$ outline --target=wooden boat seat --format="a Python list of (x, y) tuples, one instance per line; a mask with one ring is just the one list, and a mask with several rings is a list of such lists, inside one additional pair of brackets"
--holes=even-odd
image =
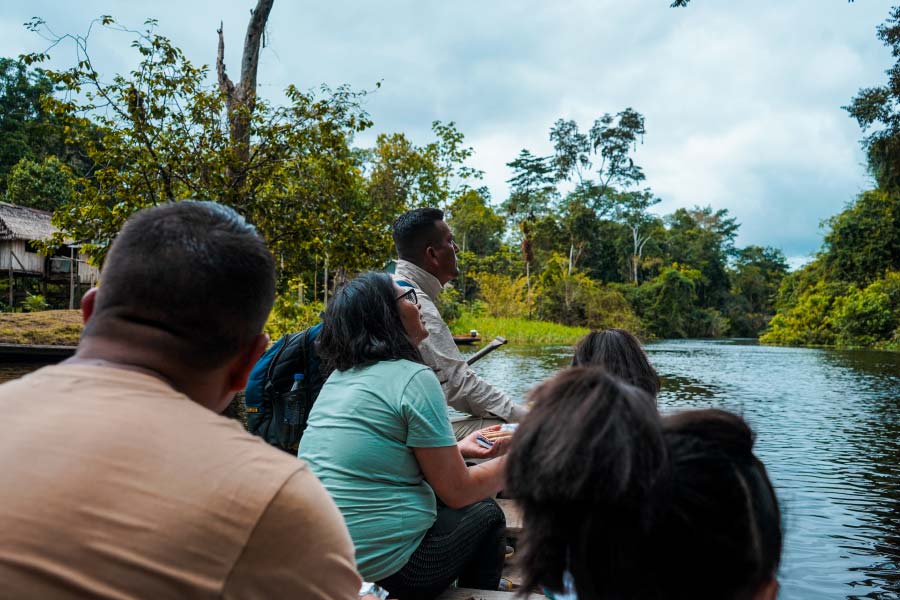
[(506, 520), (506, 533), (507, 537), (518, 538), (522, 530), (522, 517), (521, 510), (516, 501), (512, 499), (501, 498), (496, 501), (505, 514)]

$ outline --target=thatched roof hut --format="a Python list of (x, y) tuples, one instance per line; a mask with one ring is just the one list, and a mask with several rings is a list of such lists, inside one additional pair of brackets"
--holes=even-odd
[(35, 242), (49, 239), (58, 229), (52, 225), (50, 212), (12, 204), (0, 202), (0, 272), (8, 272), (10, 277), (17, 275), (33, 277), (65, 279), (67, 277), (72, 278), (72, 265), (76, 266), (74, 277), (78, 283), (89, 284), (96, 282), (99, 273), (96, 268), (86, 263), (85, 257), (76, 251), (78, 247), (67, 244), (48, 257), (39, 254)]
[(51, 213), (49, 212), (2, 202), (0, 202), (0, 240), (20, 240), (31, 241), (47, 239), (58, 230), (51, 223)]

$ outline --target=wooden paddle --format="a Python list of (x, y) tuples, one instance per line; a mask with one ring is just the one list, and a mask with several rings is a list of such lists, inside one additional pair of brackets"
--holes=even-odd
[(499, 347), (507, 343), (507, 341), (503, 336), (498, 336), (477, 352), (471, 355), (466, 361), (468, 365), (471, 365)]

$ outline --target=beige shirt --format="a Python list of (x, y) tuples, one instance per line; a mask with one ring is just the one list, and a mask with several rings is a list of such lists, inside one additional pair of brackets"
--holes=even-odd
[(99, 366), (61, 365), (46, 368), (0, 386), (0, 413), (4, 418), (0, 439), (0, 597), (59, 598), (105, 597), (110, 598), (356, 598), (361, 581), (355, 570), (352, 543), (336, 506), (304, 463), (244, 432), (239, 424), (198, 405), (157, 378), (131, 371)]
[(435, 303), (442, 287), (438, 279), (423, 269), (401, 258), (397, 264), (394, 279), (405, 281), (415, 286), (422, 310), (423, 316), (429, 335), (419, 346), (424, 362), (436, 370), (449, 405), (459, 411), (478, 416), (494, 415), (508, 422), (518, 422), (528, 413), (526, 408), (513, 402), (509, 396), (480, 377), (469, 367), (453, 340), (450, 330), (441, 317)]

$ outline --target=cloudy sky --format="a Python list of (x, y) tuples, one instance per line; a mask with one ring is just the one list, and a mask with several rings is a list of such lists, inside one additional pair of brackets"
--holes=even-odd
[[(704, 205), (728, 209), (742, 225), (737, 243), (780, 247), (796, 266), (819, 248), (822, 234), (819, 224), (872, 184), (864, 168), (857, 124), (841, 109), (861, 87), (881, 84), (892, 57), (875, 37), (875, 27), (886, 18), (890, 5), (885, 1), (805, 0), (694, 0), (687, 9), (669, 9), (670, 0), (494, 1), (458, 0), (454, 2), (385, 0), (381, 2), (276, 0), (269, 23), (267, 46), (261, 54), (260, 94), (278, 101), (286, 84), (309, 88), (325, 83), (369, 90), (383, 84), (365, 103), (376, 125), (356, 143), (369, 146), (379, 132), (403, 131), (420, 145), (429, 142), (432, 120), (455, 121), (475, 151), (473, 166), (482, 169), (496, 204), (507, 196), (508, 163), (524, 147), (539, 155), (552, 152), (547, 130), (557, 118), (574, 119), (586, 130), (597, 116), (631, 106), (646, 116), (647, 136), (635, 155), (647, 175), (647, 184), (664, 200), (656, 209), (661, 215), (683, 206)], [(106, 13), (137, 29), (148, 16), (159, 20), (159, 31), (173, 39), (195, 63), (214, 64), (218, 22), (225, 22), (226, 63), (234, 80), (238, 75), (240, 50), (253, 0), (127, 2), (111, 0), (31, 0), (0, 5), (0, 56), (44, 49), (47, 44), (21, 26), (31, 16), (41, 16), (55, 32), (85, 33), (92, 19)], [(137, 62), (127, 34), (100, 32), (91, 37), (91, 54), (105, 74), (126, 70)], [(60, 47), (54, 51), (54, 66), (66, 66), (73, 57), (72, 48)]]

